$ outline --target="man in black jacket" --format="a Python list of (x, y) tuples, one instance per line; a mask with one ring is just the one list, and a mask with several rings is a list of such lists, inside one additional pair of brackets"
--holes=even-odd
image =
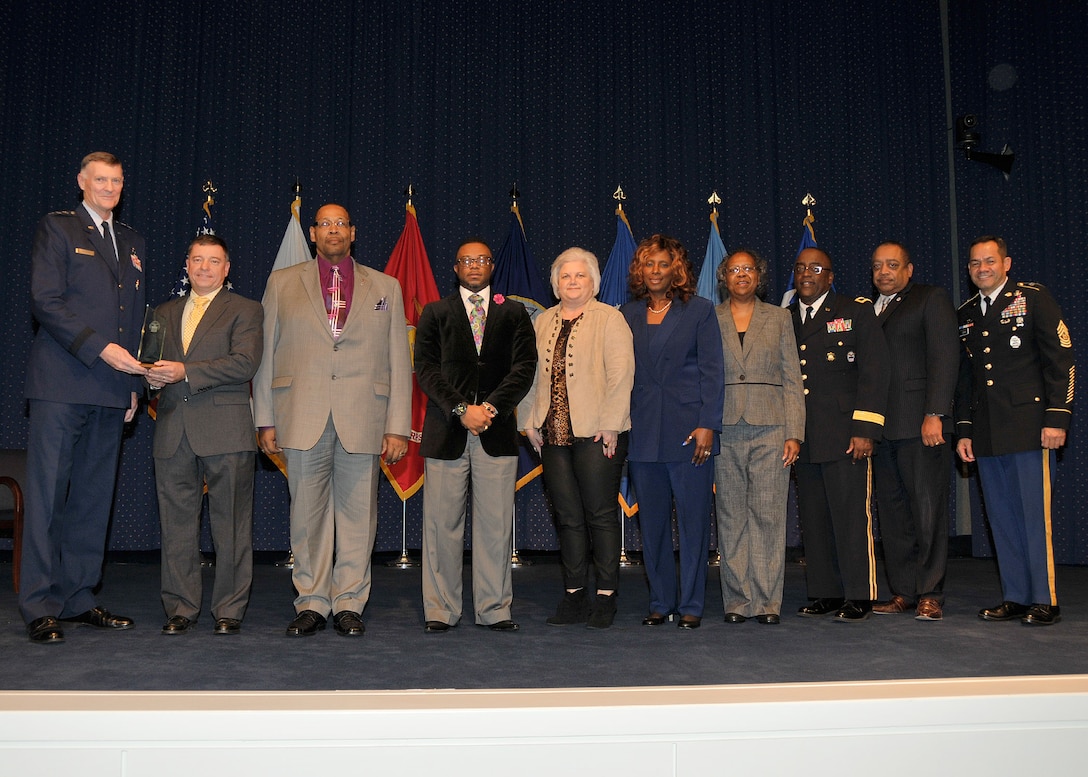
[(414, 362), (418, 384), (428, 398), (420, 451), (426, 462), (423, 528), (423, 593), (426, 633), (439, 633), (457, 625), (462, 613), (462, 572), (466, 501), (471, 481), (473, 594), (476, 624), (498, 631), (516, 631), (520, 626), (511, 619), (512, 588), (510, 560), (518, 443), (515, 409), (533, 383), (537, 360), (534, 330), (523, 304), (489, 292), (493, 261), (488, 244), (472, 238), (459, 246), (454, 269), (459, 281), (458, 291), (423, 308), (417, 327)]
[(952, 405), (957, 376), (956, 312), (946, 291), (940, 287), (912, 282), (913, 266), (907, 249), (895, 241), (879, 244), (872, 255), (872, 281), (879, 294), (874, 305), (889, 349), (891, 378), (883, 435), (873, 460), (876, 498), (888, 580), (893, 597), (872, 607), (875, 613), (888, 614), (913, 611), (917, 620), (940, 620), (943, 616), (943, 589), (948, 551), (948, 507), (952, 458)]

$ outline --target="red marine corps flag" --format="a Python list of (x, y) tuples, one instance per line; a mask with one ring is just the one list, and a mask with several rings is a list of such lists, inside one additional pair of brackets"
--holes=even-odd
[[(414, 341), (420, 313), (425, 305), (440, 298), (418, 224), (415, 210), (411, 202), (412, 187), (408, 186), (405, 224), (402, 233), (383, 272), (398, 280), (401, 286), (411, 352), (414, 366)], [(419, 451), (427, 403), (427, 398), (418, 385), (413, 370), (412, 389), (412, 424), (407, 453), (399, 462), (391, 466), (382, 461), (381, 466), (393, 488), (404, 502), (415, 494), (423, 483), (424, 463)]]

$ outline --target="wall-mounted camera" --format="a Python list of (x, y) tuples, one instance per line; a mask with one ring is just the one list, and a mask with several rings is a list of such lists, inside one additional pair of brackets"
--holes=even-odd
[(994, 167), (1001, 171), (1007, 181), (1014, 162), (1014, 154), (1009, 145), (1005, 144), (1001, 153), (992, 153), (973, 150), (981, 143), (982, 135), (977, 129), (979, 122), (978, 117), (973, 114), (966, 114), (956, 118), (954, 139), (957, 147), (963, 150), (967, 159), (984, 163)]

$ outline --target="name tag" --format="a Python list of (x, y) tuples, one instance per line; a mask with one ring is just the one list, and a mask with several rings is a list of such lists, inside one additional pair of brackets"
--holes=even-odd
[(75, 253), (77, 254), (89, 256), (95, 256), (95, 250), (78, 247), (75, 247)]

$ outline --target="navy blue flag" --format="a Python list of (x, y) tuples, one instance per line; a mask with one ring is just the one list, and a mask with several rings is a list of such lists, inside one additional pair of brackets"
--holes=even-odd
[(599, 302), (617, 307), (629, 301), (630, 293), (628, 284), (629, 268), (637, 246), (624, 210), (620, 206), (616, 211), (616, 239), (603, 269), (598, 297)]
[[(210, 207), (216, 203), (211, 194), (218, 189), (209, 190), (210, 182), (205, 185), (205, 191), (209, 192), (202, 206), (203, 214), (200, 225), (196, 231), (195, 236), (216, 234)], [(183, 297), (189, 292), (189, 280), (187, 272), (186, 262), (184, 259), (182, 267), (170, 293), (172, 297)], [(234, 289), (229, 277), (224, 284), (229, 289)]]
[[(511, 207), (510, 229), (507, 238), (495, 258), (495, 266), (491, 281), (492, 293), (503, 295), (524, 305), (533, 320), (555, 301), (548, 285), (543, 280), (529, 250), (519, 209), (516, 202)], [(542, 467), (538, 456), (528, 443), (527, 437), (520, 436), (519, 457), (516, 488), (520, 489), (542, 473)]]
[(492, 292), (502, 294), (525, 305), (532, 319), (556, 302), (548, 284), (544, 281), (528, 246), (519, 209), (516, 203), (511, 206), (510, 228), (506, 239), (495, 258), (494, 272), (491, 279)]
[[(629, 301), (630, 297), (628, 281), (630, 265), (637, 247), (630, 225), (622, 207), (617, 207), (616, 238), (603, 271), (598, 298), (600, 302), (617, 307)], [(637, 502), (627, 474), (627, 468), (625, 463), (617, 501), (627, 517), (633, 516), (638, 510)]]
[[(808, 248), (816, 248), (817, 244), (813, 226), (815, 219), (810, 209), (803, 221), (803, 230), (796, 256), (804, 250)], [(789, 280), (787, 290), (783, 296), (781, 302), (781, 307), (788, 307), (795, 295), (794, 282), (794, 276), (791, 266), (789, 276)]]

